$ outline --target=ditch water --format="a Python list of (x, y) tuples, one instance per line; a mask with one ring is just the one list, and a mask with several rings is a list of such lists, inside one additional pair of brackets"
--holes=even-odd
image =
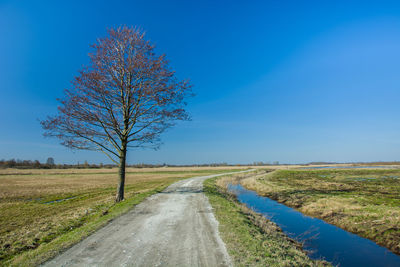
[(230, 184), (227, 189), (236, 195), (238, 200), (256, 212), (260, 213), (268, 219), (274, 222), (290, 237), (300, 242), (304, 243), (304, 248), (312, 259), (323, 259), (341, 267), (346, 266), (400, 266), (400, 256), (399, 256), (369, 240), (327, 223), (322, 220), (304, 215), (304, 214), (268, 198), (257, 195), (254, 191), (248, 190), (239, 184), (237, 185)]

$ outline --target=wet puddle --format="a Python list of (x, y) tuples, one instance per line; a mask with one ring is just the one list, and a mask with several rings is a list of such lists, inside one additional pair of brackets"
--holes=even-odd
[(77, 198), (76, 195), (75, 197), (71, 197), (62, 199), (55, 200), (46, 202), (41, 203), (43, 204), (49, 204), (56, 203), (64, 201), (73, 199)]
[(274, 222), (290, 237), (304, 243), (304, 248), (309, 254), (310, 258), (317, 259), (323, 259), (330, 262), (334, 265), (342, 266), (400, 266), (400, 256), (399, 256), (369, 240), (341, 229), (322, 220), (304, 215), (302, 213), (268, 198), (259, 196), (253, 191), (248, 190), (240, 185), (231, 185), (227, 188), (237, 196), (238, 200), (253, 210), (264, 215), (265, 217)]

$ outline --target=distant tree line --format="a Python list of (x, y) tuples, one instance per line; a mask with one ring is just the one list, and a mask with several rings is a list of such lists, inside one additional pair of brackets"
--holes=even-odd
[(81, 163), (73, 164), (55, 164), (54, 159), (49, 157), (46, 162), (47, 163), (42, 163), (38, 160), (25, 160), (17, 159), (3, 160), (5, 159), (0, 160), (0, 168), (6, 168), (29, 169), (58, 169), (79, 168), (112, 168), (116, 166), (115, 164), (89, 164), (86, 160), (82, 165)]
[[(0, 160), (0, 168), (36, 169), (61, 169), (78, 168), (82, 169), (89, 168), (113, 168), (118, 166), (115, 164), (105, 164), (101, 163), (97, 164), (91, 164), (86, 161), (82, 163), (72, 164), (56, 164), (53, 158), (49, 157), (46, 161), (46, 163), (42, 163), (38, 160), (25, 160), (17, 159), (3, 160), (5, 159)], [(172, 167), (206, 167), (239, 166), (267, 166), (280, 165), (279, 161), (269, 162), (264, 162), (260, 161), (256, 162), (244, 164), (229, 164), (225, 162), (219, 163), (195, 164), (180, 165), (168, 164), (165, 163), (161, 164), (151, 164), (145, 163), (131, 164), (127, 164), (127, 167), (138, 168), (149, 168)], [(400, 161), (394, 161), (390, 162), (352, 162), (346, 164), (361, 165), (400, 165)], [(323, 165), (338, 164), (342, 164), (344, 163), (328, 162), (311, 162), (303, 165)], [(286, 165), (293, 165), (291, 164), (283, 164)]]
[(0, 167), (3, 168), (22, 168), (26, 167), (33, 168), (41, 168), (43, 164), (42, 164), (37, 160), (22, 160), (16, 159), (18, 160), (12, 159), (8, 160), (0, 160)]
[[(118, 166), (115, 164), (91, 164), (86, 161), (82, 163), (72, 164), (56, 164), (53, 158), (49, 157), (46, 161), (46, 163), (42, 163), (38, 160), (25, 160), (17, 159), (3, 160), (5, 159), (0, 160), (0, 168), (36, 169), (54, 169), (83, 168), (112, 168)], [(132, 164), (128, 164), (125, 166), (136, 168), (149, 168), (172, 167), (211, 167), (234, 166), (264, 166), (279, 165), (279, 162), (277, 161), (271, 163), (267, 162), (263, 162), (259, 161), (261, 162), (256, 162), (244, 164), (229, 164), (225, 162), (217, 163), (195, 164), (180, 165), (170, 164), (162, 163), (164, 164), (152, 164), (144, 163)]]

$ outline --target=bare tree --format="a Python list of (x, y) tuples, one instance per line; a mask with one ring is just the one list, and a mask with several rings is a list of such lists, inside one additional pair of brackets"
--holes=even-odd
[(107, 37), (99, 39), (92, 47), (94, 51), (90, 55), (90, 64), (81, 70), (72, 83), (72, 89), (65, 90), (65, 97), (59, 100), (58, 114), (41, 122), (42, 126), (45, 130), (44, 136), (56, 137), (62, 140), (62, 144), (70, 148), (77, 149), (95, 150), (103, 152), (115, 163), (119, 166), (119, 178), (116, 199), (116, 203), (124, 199), (125, 170), (127, 150), (132, 147), (146, 147), (157, 148), (160, 144), (160, 134), (168, 128), (174, 125), (177, 120), (186, 120), (190, 118), (184, 108), (186, 105), (185, 98), (192, 95), (191, 90), (191, 84), (186, 80), (178, 80), (175, 75), (164, 55), (156, 55), (153, 45), (145, 38), (145, 34), (138, 29), (124, 26), (116, 29), (109, 29)]

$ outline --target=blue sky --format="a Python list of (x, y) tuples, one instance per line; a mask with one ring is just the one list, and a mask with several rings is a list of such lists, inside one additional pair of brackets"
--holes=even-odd
[(39, 120), (57, 111), (57, 101), (79, 69), (88, 62), (89, 45), (106, 34), (106, 29), (124, 24), (142, 27), (159, 52), (166, 53), (179, 78), (191, 78), (197, 96), (191, 100), (188, 109), (192, 115), (193, 121), (180, 123), (162, 136), (164, 144), (160, 150), (134, 150), (128, 153), (128, 163), (158, 163), (181, 164), (220, 162), (243, 163), (256, 161), (293, 163), (316, 161), (357, 161), (400, 160), (400, 4), (394, 1), (9, 1), (0, 0), (0, 158), (38, 159), (43, 162), (51, 155), (57, 163), (95, 162), (109, 162), (101, 153), (82, 151), (70, 151), (58, 144), (58, 140), (43, 138)]

